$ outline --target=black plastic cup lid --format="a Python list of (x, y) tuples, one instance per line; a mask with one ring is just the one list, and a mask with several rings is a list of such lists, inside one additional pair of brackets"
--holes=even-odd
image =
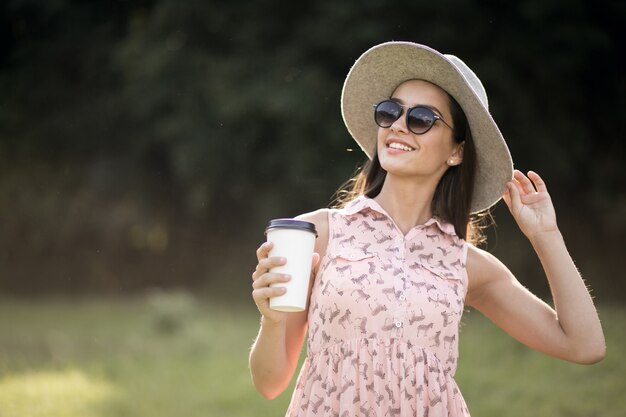
[(317, 234), (315, 226), (313, 223), (301, 220), (293, 219), (275, 219), (270, 221), (265, 231), (265, 235), (272, 229), (294, 229), (306, 231), (313, 233), (317, 238)]

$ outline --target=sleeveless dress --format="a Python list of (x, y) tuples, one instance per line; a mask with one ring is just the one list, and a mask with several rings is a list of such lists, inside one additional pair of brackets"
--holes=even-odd
[(454, 379), (458, 353), (458, 331), (467, 285), (466, 265), (467, 243), (455, 235), (454, 227), (435, 218), (410, 230), (405, 236), (378, 203), (362, 195), (342, 209), (329, 211), (329, 241), (311, 292), (308, 316), (307, 355), (300, 371), (287, 413), (287, 417), (300, 416), (373, 417), (470, 416), (467, 407)]

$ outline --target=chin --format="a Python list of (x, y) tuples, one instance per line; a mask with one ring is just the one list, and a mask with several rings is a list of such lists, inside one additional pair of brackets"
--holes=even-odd
[(418, 174), (414, 171), (405, 166), (401, 166), (394, 164), (381, 164), (382, 169), (390, 175), (397, 176), (413, 176)]

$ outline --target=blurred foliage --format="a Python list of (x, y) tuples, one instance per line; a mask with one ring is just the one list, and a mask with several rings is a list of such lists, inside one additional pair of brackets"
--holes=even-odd
[[(626, 110), (625, 3), (618, 1), (527, 0), (506, 4), (494, 1), (417, 1), (388, 4), (379, 1), (307, 2), (128, 0), (56, 1), (10, 0), (0, 4), (0, 216), (0, 289), (16, 292), (51, 291), (122, 291), (152, 286), (231, 287), (234, 280), (244, 289), (264, 225), (269, 218), (291, 216), (327, 205), (337, 187), (351, 176), (363, 159), (342, 123), (338, 102), (344, 77), (357, 56), (374, 44), (389, 40), (413, 40), (461, 57), (479, 74), (489, 93), (491, 109), (508, 142), (518, 169), (535, 169), (544, 175), (572, 239), (582, 241), (579, 259), (600, 259), (588, 272), (600, 276), (625, 265), (618, 249), (626, 235), (626, 215), (624, 125), (618, 121)], [(523, 256), (503, 247), (502, 259), (513, 261), (511, 269), (526, 272), (530, 251)], [(501, 232), (500, 241), (519, 242), (516, 230)], [(528, 283), (544, 282), (533, 271)], [(580, 223), (592, 236), (579, 234)]]
[(180, 290), (174, 291), (153, 290), (147, 294), (150, 307), (153, 324), (156, 331), (163, 334), (179, 334), (198, 312), (194, 296), (188, 292)]

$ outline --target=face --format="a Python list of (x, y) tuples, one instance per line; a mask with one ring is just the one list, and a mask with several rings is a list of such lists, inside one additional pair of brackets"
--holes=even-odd
[[(433, 177), (437, 182), (450, 165), (450, 161), (454, 165), (458, 165), (462, 159), (462, 145), (454, 142), (452, 129), (447, 124), (453, 127), (449, 106), (449, 99), (447, 93), (438, 86), (422, 80), (409, 80), (399, 85), (390, 98), (405, 107), (400, 118), (387, 128), (378, 128), (377, 150), (381, 165), (389, 174), (401, 176), (420, 176)], [(416, 134), (410, 131), (406, 125), (406, 112), (408, 107), (413, 107), (418, 105), (431, 108), (445, 123), (438, 121), (424, 134)]]

